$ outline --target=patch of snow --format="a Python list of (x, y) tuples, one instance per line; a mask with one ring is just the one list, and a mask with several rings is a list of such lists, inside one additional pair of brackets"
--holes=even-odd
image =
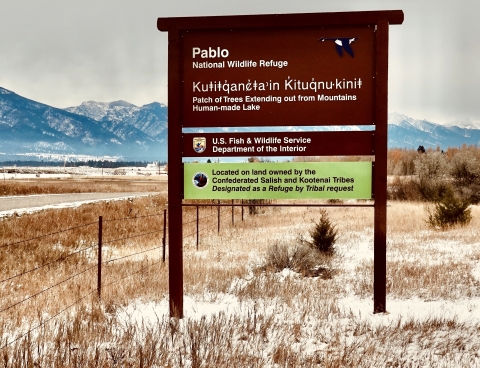
[(472, 269), (471, 273), (474, 278), (478, 281), (480, 282), (480, 262), (477, 262), (476, 266)]
[(401, 321), (406, 322), (410, 321), (425, 322), (436, 319), (445, 320), (454, 320), (460, 323), (469, 323), (478, 324), (480, 321), (480, 298), (465, 299), (452, 301), (442, 300), (427, 301), (415, 298), (404, 300), (387, 299), (387, 313), (374, 314), (372, 300), (368, 299), (364, 299), (360, 300), (353, 296), (339, 299), (338, 303), (341, 310), (345, 313), (352, 314), (360, 319), (365, 320), (375, 325), (389, 325)]
[[(26, 213), (27, 214), (37, 212), (48, 209), (74, 208), (81, 206), (81, 205), (105, 201), (114, 201), (123, 200), (131, 198), (151, 195), (153, 193), (147, 193), (143, 194), (139, 194), (135, 196), (126, 196), (111, 198), (100, 199), (80, 201), (50, 205), (40, 206), (38, 207), (22, 208), (5, 211), (0, 211), (0, 219), (9, 217), (14, 216), (18, 216)], [(42, 195), (35, 195), (38, 196), (44, 196)], [(24, 197), (22, 196), (15, 196), (18, 197)]]
[[(209, 318), (222, 312), (228, 315), (231, 315), (239, 312), (241, 308), (241, 304), (236, 296), (229, 294), (223, 294), (214, 302), (210, 302), (198, 301), (193, 298), (188, 296), (184, 296), (184, 319), (200, 320), (203, 317)], [(117, 317), (122, 321), (139, 324), (139, 326), (143, 324), (154, 324), (160, 319), (164, 317), (169, 317), (169, 302), (167, 298), (163, 298), (159, 303), (149, 302), (134, 301), (118, 312)]]

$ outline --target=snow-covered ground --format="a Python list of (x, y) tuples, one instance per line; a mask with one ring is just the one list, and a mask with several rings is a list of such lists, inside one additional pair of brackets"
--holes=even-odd
[[(217, 234), (217, 230), (201, 243), (200, 250), (185, 240), (183, 257), (185, 278), (190, 280), (184, 291), (183, 320), (170, 319), (168, 295), (150, 297), (128, 298), (126, 302), (115, 303), (106, 313), (113, 328), (112, 336), (102, 342), (108, 351), (129, 350), (119, 342), (129, 333), (129, 346), (140, 346), (146, 350), (145, 341), (160, 341), (159, 355), (167, 357), (156, 366), (181, 366), (190, 367), (211, 366), (216, 362), (212, 356), (221, 357), (235, 366), (276, 367), (324, 367), (480, 367), (480, 271), (479, 206), (473, 208), (474, 222), (466, 227), (442, 232), (426, 228), (424, 220), (425, 210), (422, 204), (393, 203), (389, 207), (389, 226), (387, 260), (387, 282), (391, 291), (387, 294), (386, 313), (373, 314), (371, 274), (373, 255), (373, 233), (370, 209), (332, 209), (334, 223), (338, 224), (340, 235), (333, 267), (336, 272), (332, 278), (306, 277), (288, 268), (278, 272), (257, 272), (270, 245), (280, 240), (286, 240), (293, 244), (299, 233), (308, 232), (315, 210), (288, 213), (275, 209), (263, 215), (247, 216), (245, 223)], [(166, 266), (161, 266), (137, 281), (146, 284), (150, 278), (167, 276)], [(437, 278), (444, 281), (433, 280), (431, 290), (424, 290), (422, 282)], [(245, 363), (243, 355), (256, 363)], [(137, 350), (130, 350), (129, 355), (135, 355)], [(405, 283), (401, 288), (394, 283)], [(230, 366), (223, 362), (217, 366)]]
[[(361, 358), (353, 365), (347, 364), (338, 366), (352, 366), (465, 367), (480, 367), (480, 338), (476, 337), (480, 324), (480, 240), (476, 226), (444, 232), (412, 228), (410, 233), (403, 234), (396, 232), (389, 235), (388, 261), (393, 265), (397, 261), (410, 265), (426, 265), (425, 272), (432, 272), (429, 267), (457, 262), (471, 265), (470, 275), (474, 280), (457, 280), (445, 298), (424, 296), (421, 290), (411, 289), (409, 296), (403, 297), (392, 293), (387, 295), (387, 313), (374, 314), (372, 295), (363, 297), (354, 291), (353, 285), (360, 277), (358, 268), (373, 262), (372, 229), (356, 233), (338, 243), (337, 251), (341, 255), (337, 265), (340, 271), (332, 281), (333, 289), (340, 288), (337, 296), (331, 294), (331, 290), (320, 291), (324, 284), (311, 278), (306, 278), (288, 268), (276, 274), (273, 287), (281, 289), (295, 286), (302, 290), (317, 293), (318, 304), (329, 311), (324, 315), (318, 314), (301, 303), (310, 303), (309, 297), (298, 295), (305, 300), (285, 302), (280, 291), (277, 298), (262, 297), (246, 300), (238, 296), (238, 290), (257, 282), (259, 275), (250, 274), (246, 278), (233, 281), (229, 293), (212, 293), (206, 289), (204, 295), (184, 294), (184, 317), (180, 324), (180, 332), (186, 335), (193, 324), (215, 325), (218, 320), (226, 321), (235, 320), (246, 325), (254, 310), (261, 310), (262, 317), (274, 319), (272, 330), (268, 332), (264, 340), (251, 345), (252, 353), (270, 357), (275, 354), (276, 348), (285, 344), (291, 353), (307, 361), (309, 356), (326, 356), (337, 353), (343, 349), (353, 355), (374, 354), (361, 362)], [(166, 297), (158, 302), (136, 300), (118, 309), (116, 317), (126, 326), (156, 326), (159, 320), (169, 320), (169, 303)], [(289, 335), (294, 326), (301, 324), (301, 332), (294, 338)], [(426, 275), (410, 275), (409, 282), (413, 285)], [(261, 262), (261, 256), (250, 254), (254, 264)], [(388, 282), (395, 282), (391, 274), (396, 270), (387, 270)], [(385, 355), (375, 356), (374, 349), (386, 350)], [(265, 357), (268, 367), (281, 367)], [(474, 290), (470, 293), (466, 284), (474, 284)], [(224, 237), (222, 246), (228, 248), (228, 241)], [(211, 255), (205, 255), (205, 260), (212, 262)], [(451, 273), (445, 265), (445, 273)], [(199, 261), (204, 257), (197, 255)], [(334, 337), (340, 340), (334, 343)], [(288, 237), (284, 232), (281, 237)]]

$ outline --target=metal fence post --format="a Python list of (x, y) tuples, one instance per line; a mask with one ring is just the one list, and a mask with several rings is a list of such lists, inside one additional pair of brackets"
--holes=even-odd
[(199, 244), (199, 207), (197, 204), (196, 209), (196, 248), (198, 252)]
[(242, 198), (241, 202), (242, 200), (241, 204), (242, 202), (241, 211), (241, 218), (243, 222), (244, 220), (244, 209), (243, 205), (244, 201)]
[(165, 263), (166, 257), (166, 219), (167, 211), (168, 210), (164, 209), (164, 213), (163, 230), (163, 236), (162, 241), (163, 249), (162, 260), (163, 258), (163, 263)]
[(218, 224), (218, 232), (220, 232), (220, 207), (219, 203), (220, 205), (220, 200), (218, 200), (217, 210)]
[(232, 198), (232, 226), (234, 226), (234, 205), (233, 207), (234, 203), (234, 201)]
[(102, 249), (103, 223), (102, 216), (99, 216), (98, 240), (98, 256), (97, 277), (97, 288), (98, 298), (101, 298), (101, 292), (102, 270)]

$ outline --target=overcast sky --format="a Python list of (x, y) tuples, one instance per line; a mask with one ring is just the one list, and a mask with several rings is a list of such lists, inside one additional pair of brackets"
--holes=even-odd
[(78, 105), (84, 101), (92, 100), (104, 102), (125, 100), (140, 106), (155, 101), (167, 103), (167, 34), (156, 30), (157, 17), (292, 13), (402, 9), (405, 14), (404, 24), (390, 27), (389, 112), (396, 111), (418, 119), (426, 119), (441, 124), (462, 121), (480, 122), (480, 0), (379, 0), (375, 1), (359, 0), (244, 0), (240, 1), (212, 0), (0, 0), (0, 86), (31, 99), (60, 108)]

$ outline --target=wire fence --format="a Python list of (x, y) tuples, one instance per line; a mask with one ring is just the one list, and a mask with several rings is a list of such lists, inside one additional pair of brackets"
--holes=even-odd
[(259, 213), (260, 210), (271, 201), (267, 200), (257, 200), (237, 201), (233, 200), (223, 201), (217, 201), (198, 201), (190, 203), (184, 205), (183, 213), (183, 217), (188, 219), (188, 221), (183, 221), (182, 225), (183, 231), (183, 241), (184, 245), (192, 244), (192, 240), (198, 251), (202, 238), (207, 238), (215, 232), (219, 233), (222, 228), (234, 227), (236, 222), (240, 221), (244, 221), (245, 215), (245, 207), (250, 215)]
[[(6, 325), (17, 331), (14, 336), (1, 337), (0, 349), (9, 346), (56, 317), (66, 312), (90, 296), (96, 290), (100, 298), (102, 288), (117, 283), (152, 266), (151, 262), (145, 268), (145, 262), (140, 262), (140, 269), (134, 270), (129, 266), (130, 274), (115, 280), (108, 280), (108, 273), (114, 263), (138, 263), (138, 259), (147, 255), (158, 264), (162, 259), (162, 255), (159, 251), (165, 246), (166, 211), (145, 216), (104, 219), (100, 216), (98, 222), (93, 222), (45, 234), (0, 245), (0, 258), (4, 266), (0, 272), (0, 319), (5, 320), (7, 315), (9, 321)], [(33, 310), (37, 311), (39, 322), (36, 326), (22, 327), (21, 317)]]
[[(6, 348), (57, 317), (68, 312), (72, 308), (96, 293), (101, 300), (104, 288), (118, 284), (135, 275), (147, 273), (166, 260), (167, 238), (167, 209), (162, 212), (148, 215), (105, 219), (100, 215), (98, 222), (92, 222), (0, 245), (0, 259), (5, 266), (0, 271), (0, 319), (4, 319), (8, 312), (10, 322), (3, 325), (17, 331), (14, 335), (0, 336), (0, 350)], [(183, 207), (183, 242), (185, 246), (194, 245), (198, 251), (201, 240), (230, 227), (235, 226), (235, 222), (244, 221), (245, 207), (252, 213), (252, 206), (258, 208), (262, 203), (232, 201), (225, 201), (189, 203)], [(36, 325), (22, 328), (22, 316), (33, 309), (37, 311), (39, 321)], [(119, 277), (111, 279), (111, 274)]]

